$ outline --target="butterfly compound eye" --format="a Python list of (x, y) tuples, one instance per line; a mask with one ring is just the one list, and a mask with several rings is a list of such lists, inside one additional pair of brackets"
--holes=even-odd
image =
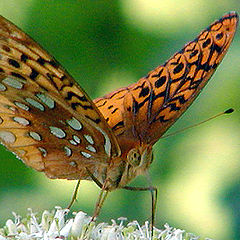
[(128, 154), (127, 157), (128, 162), (133, 166), (135, 167), (139, 166), (139, 165), (141, 161), (141, 155), (137, 149), (131, 149)]

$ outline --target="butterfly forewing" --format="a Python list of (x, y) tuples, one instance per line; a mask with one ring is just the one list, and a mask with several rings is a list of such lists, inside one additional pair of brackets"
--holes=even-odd
[[(229, 47), (235, 33), (238, 21), (238, 14), (231, 12), (212, 24), (205, 30), (193, 41), (187, 44), (182, 50), (178, 52), (163, 65), (150, 72), (145, 78), (140, 79), (137, 83), (125, 88), (120, 89), (95, 101), (97, 105), (117, 136), (122, 148), (122, 142), (131, 141), (137, 141), (153, 145), (163, 134), (181, 115), (190, 105), (210, 78), (221, 61)], [(110, 107), (114, 104), (114, 108)]]
[(74, 179), (86, 178), (85, 167), (88, 167), (92, 172), (96, 172), (99, 164), (108, 163), (112, 156), (117, 156), (121, 153), (116, 139), (102, 115), (87, 95), (81, 88), (71, 77), (53, 58), (28, 36), (7, 20), (2, 17), (0, 19), (0, 111), (0, 137), (2, 141), (10, 150), (14, 152), (28, 165), (40, 171), (44, 171), (50, 177)]

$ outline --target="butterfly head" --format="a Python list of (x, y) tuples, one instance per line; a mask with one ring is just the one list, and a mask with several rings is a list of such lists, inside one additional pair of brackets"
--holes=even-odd
[(138, 175), (139, 175), (144, 173), (149, 167), (152, 162), (153, 158), (152, 149), (152, 147), (148, 146), (149, 147), (144, 147), (134, 148), (129, 151), (127, 157), (127, 162), (128, 168), (132, 168), (132, 171), (137, 173), (135, 174)]
[(127, 153), (125, 165), (123, 169), (120, 182), (118, 187), (121, 187), (126, 185), (133, 179), (137, 176), (140, 175), (144, 174), (149, 167), (153, 160), (152, 147), (153, 146), (140, 146), (136, 148), (133, 148)]

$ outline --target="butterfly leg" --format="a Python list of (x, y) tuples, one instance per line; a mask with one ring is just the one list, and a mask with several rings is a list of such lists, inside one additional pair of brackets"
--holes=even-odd
[(80, 181), (79, 179), (76, 185), (74, 190), (73, 195), (69, 204), (67, 208), (68, 209), (70, 209), (75, 201), (76, 201), (77, 197), (77, 195), (80, 183)]
[(157, 188), (152, 186), (146, 187), (136, 187), (126, 186), (122, 188), (124, 189), (134, 191), (150, 191), (151, 195), (152, 203), (152, 207), (151, 222), (151, 226), (150, 224), (151, 230), (152, 235), (153, 233), (153, 228), (155, 221), (156, 210), (157, 196)]
[[(102, 206), (107, 196), (108, 193), (109, 192), (104, 189), (106, 188), (102, 188), (97, 201), (96, 204), (94, 212), (90, 221), (88, 224), (88, 225), (83, 234), (84, 237), (86, 235), (88, 230), (91, 225), (90, 224), (95, 221), (100, 212)], [(104, 186), (103, 184), (102, 186)]]
[(97, 201), (96, 204), (95, 209), (93, 214), (92, 219), (91, 221), (95, 221), (100, 212), (100, 211), (107, 196), (109, 191), (107, 191), (103, 188), (102, 188)]
[(101, 191), (99, 195), (98, 199), (96, 203), (95, 209), (92, 217), (91, 222), (96, 220), (96, 219), (100, 212), (102, 206), (107, 196), (108, 192), (108, 191), (104, 189), (106, 189), (107, 179), (103, 185), (91, 172), (87, 167), (86, 170), (87, 171), (89, 175), (92, 179), (101, 189)]

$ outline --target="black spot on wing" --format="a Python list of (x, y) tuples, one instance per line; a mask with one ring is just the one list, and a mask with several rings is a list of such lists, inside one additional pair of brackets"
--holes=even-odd
[(37, 61), (40, 65), (44, 65), (46, 61), (41, 57), (37, 59)]
[(21, 56), (21, 61), (25, 63), (27, 63), (25, 62), (29, 59), (27, 55), (23, 54)]
[(9, 64), (14, 67), (16, 68), (20, 68), (20, 65), (16, 60), (12, 59), (8, 59)]
[(34, 69), (32, 69), (32, 71), (29, 77), (33, 80), (37, 79), (35, 78), (40, 74)]

